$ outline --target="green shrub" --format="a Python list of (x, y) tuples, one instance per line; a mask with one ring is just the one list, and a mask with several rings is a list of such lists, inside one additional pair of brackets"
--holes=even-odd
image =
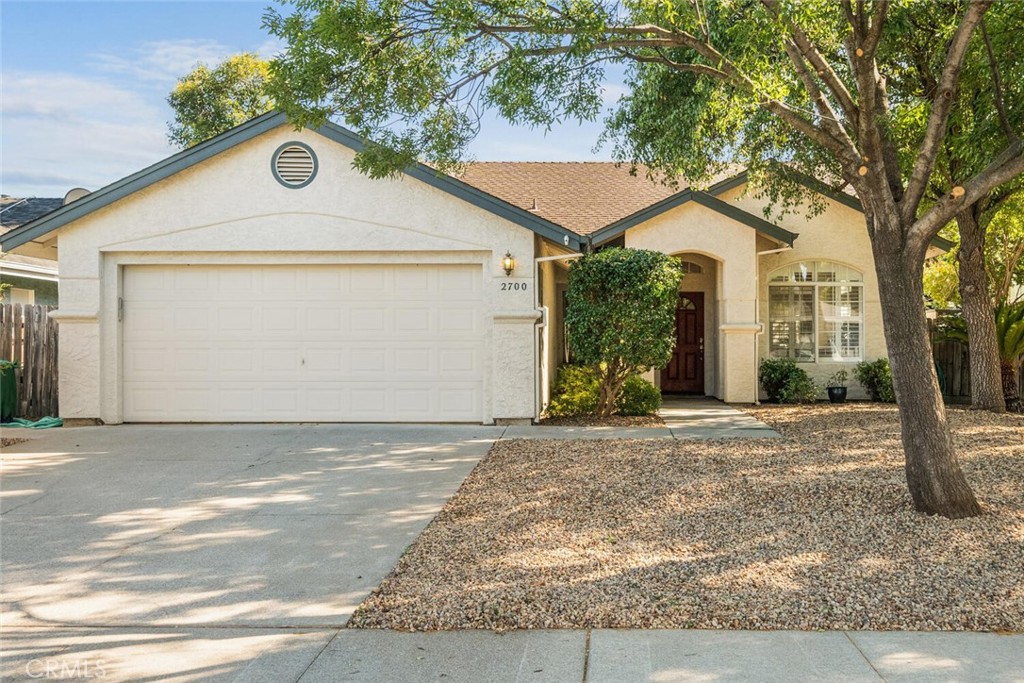
[(759, 367), (759, 382), (767, 395), (770, 402), (783, 403), (807, 403), (816, 401), (818, 388), (803, 369), (797, 366), (796, 362), (791, 359), (774, 359), (768, 358), (762, 360)]
[(594, 367), (581, 365), (564, 365), (559, 369), (547, 413), (552, 417), (571, 417), (595, 414), (599, 403), (599, 382), (597, 373)]
[(896, 401), (890, 365), (887, 358), (881, 358), (871, 362), (865, 361), (858, 363), (854, 371), (854, 377), (865, 389), (873, 401), (892, 403)]
[[(586, 365), (564, 365), (559, 369), (547, 412), (550, 417), (575, 417), (597, 414), (600, 395), (600, 384), (599, 373), (595, 367)], [(651, 415), (657, 411), (661, 403), (660, 391), (651, 383), (638, 375), (632, 375), (626, 379), (616, 403), (616, 414), (632, 416)]]
[(616, 412), (621, 415), (628, 416), (645, 416), (655, 414), (661, 405), (661, 394), (659, 389), (652, 383), (638, 375), (634, 375), (627, 378), (623, 385), (622, 391), (616, 403)]
[(676, 339), (676, 314), (682, 270), (678, 259), (661, 252), (623, 248), (608, 248), (572, 261), (569, 269), (565, 319), (570, 347), (578, 361), (594, 366), (603, 387), (596, 411), (598, 415), (610, 415), (615, 412), (622, 386), (627, 378), (668, 364)]

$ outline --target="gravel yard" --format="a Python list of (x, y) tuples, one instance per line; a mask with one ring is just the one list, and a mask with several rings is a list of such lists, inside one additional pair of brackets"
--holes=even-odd
[(914, 513), (905, 486), (895, 407), (856, 403), (847, 406), (775, 407), (749, 411), (782, 432), (784, 439), (715, 441), (500, 441), (352, 618), (350, 626), (408, 630), (600, 627), (782, 629), (1024, 630), (1024, 418), (958, 410), (949, 411), (963, 466), (985, 508), (984, 517), (955, 521)]

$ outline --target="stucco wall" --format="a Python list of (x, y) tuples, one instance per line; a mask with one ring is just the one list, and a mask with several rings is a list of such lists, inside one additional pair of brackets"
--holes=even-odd
[[(480, 263), (485, 273), (485, 301), (489, 363), (484, 379), (484, 420), (534, 418), (535, 372), (534, 233), (414, 179), (369, 180), (352, 169), (352, 151), (307, 129), (297, 132), (285, 125), (130, 196), (64, 227), (59, 236), (59, 262), (62, 278), (60, 316), (69, 322), (61, 325), (61, 414), (69, 418), (98, 418), (115, 423), (121, 421), (121, 351), (117, 309), (122, 265), (149, 263), (340, 263)], [(319, 176), (304, 189), (290, 189), (279, 184), (270, 172), (271, 155), (283, 142), (298, 140), (311, 146), (319, 158)], [(501, 258), (509, 250), (519, 263), (510, 279), (501, 267)], [(501, 283), (521, 282), (527, 287), (501, 290)]]
[[(717, 361), (716, 380), (713, 387), (706, 386), (706, 392), (728, 402), (747, 403), (756, 401), (755, 315), (757, 296), (756, 265), (756, 231), (697, 203), (688, 203), (664, 213), (627, 231), (625, 237), (626, 247), (656, 250), (671, 254), (696, 254), (703, 255), (717, 262), (716, 277), (717, 301), (705, 300), (705, 310), (713, 310), (718, 327), (715, 354)], [(685, 279), (681, 289), (686, 290)]]
[[(821, 214), (811, 217), (801, 211), (771, 220), (776, 224), (799, 235), (792, 250), (760, 257), (758, 266), (759, 318), (767, 327), (768, 313), (768, 275), (777, 268), (802, 261), (827, 260), (851, 266), (864, 274), (864, 325), (863, 334), (864, 360), (873, 360), (887, 355), (877, 283), (870, 241), (865, 225), (863, 214), (849, 207), (826, 198), (826, 210)], [(868, 398), (863, 389), (851, 376), (857, 361), (837, 362), (819, 359), (816, 363), (800, 363), (811, 377), (823, 386), (834, 372), (844, 368), (850, 373), (849, 398)], [(757, 216), (762, 216), (765, 202), (743, 188), (737, 188), (725, 194), (721, 198)], [(761, 358), (768, 357), (769, 341), (767, 333), (758, 337), (758, 353)]]

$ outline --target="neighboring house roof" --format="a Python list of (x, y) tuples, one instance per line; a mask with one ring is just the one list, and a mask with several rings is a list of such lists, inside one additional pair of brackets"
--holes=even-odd
[[(39, 218), (63, 206), (63, 198), (18, 198), (3, 196), (0, 200), (0, 236), (23, 225)], [(0, 274), (47, 280), (57, 280), (57, 263), (52, 260), (6, 253), (0, 253)]]
[(36, 197), (22, 198), (3, 196), (0, 200), (0, 234), (34, 220), (59, 208), (63, 205), (63, 198), (40, 198)]

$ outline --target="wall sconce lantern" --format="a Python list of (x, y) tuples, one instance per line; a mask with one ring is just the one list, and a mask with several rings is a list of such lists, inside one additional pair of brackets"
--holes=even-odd
[(516, 262), (512, 255), (507, 251), (502, 261), (502, 266), (505, 271), (507, 276), (511, 276), (512, 271), (516, 268)]

